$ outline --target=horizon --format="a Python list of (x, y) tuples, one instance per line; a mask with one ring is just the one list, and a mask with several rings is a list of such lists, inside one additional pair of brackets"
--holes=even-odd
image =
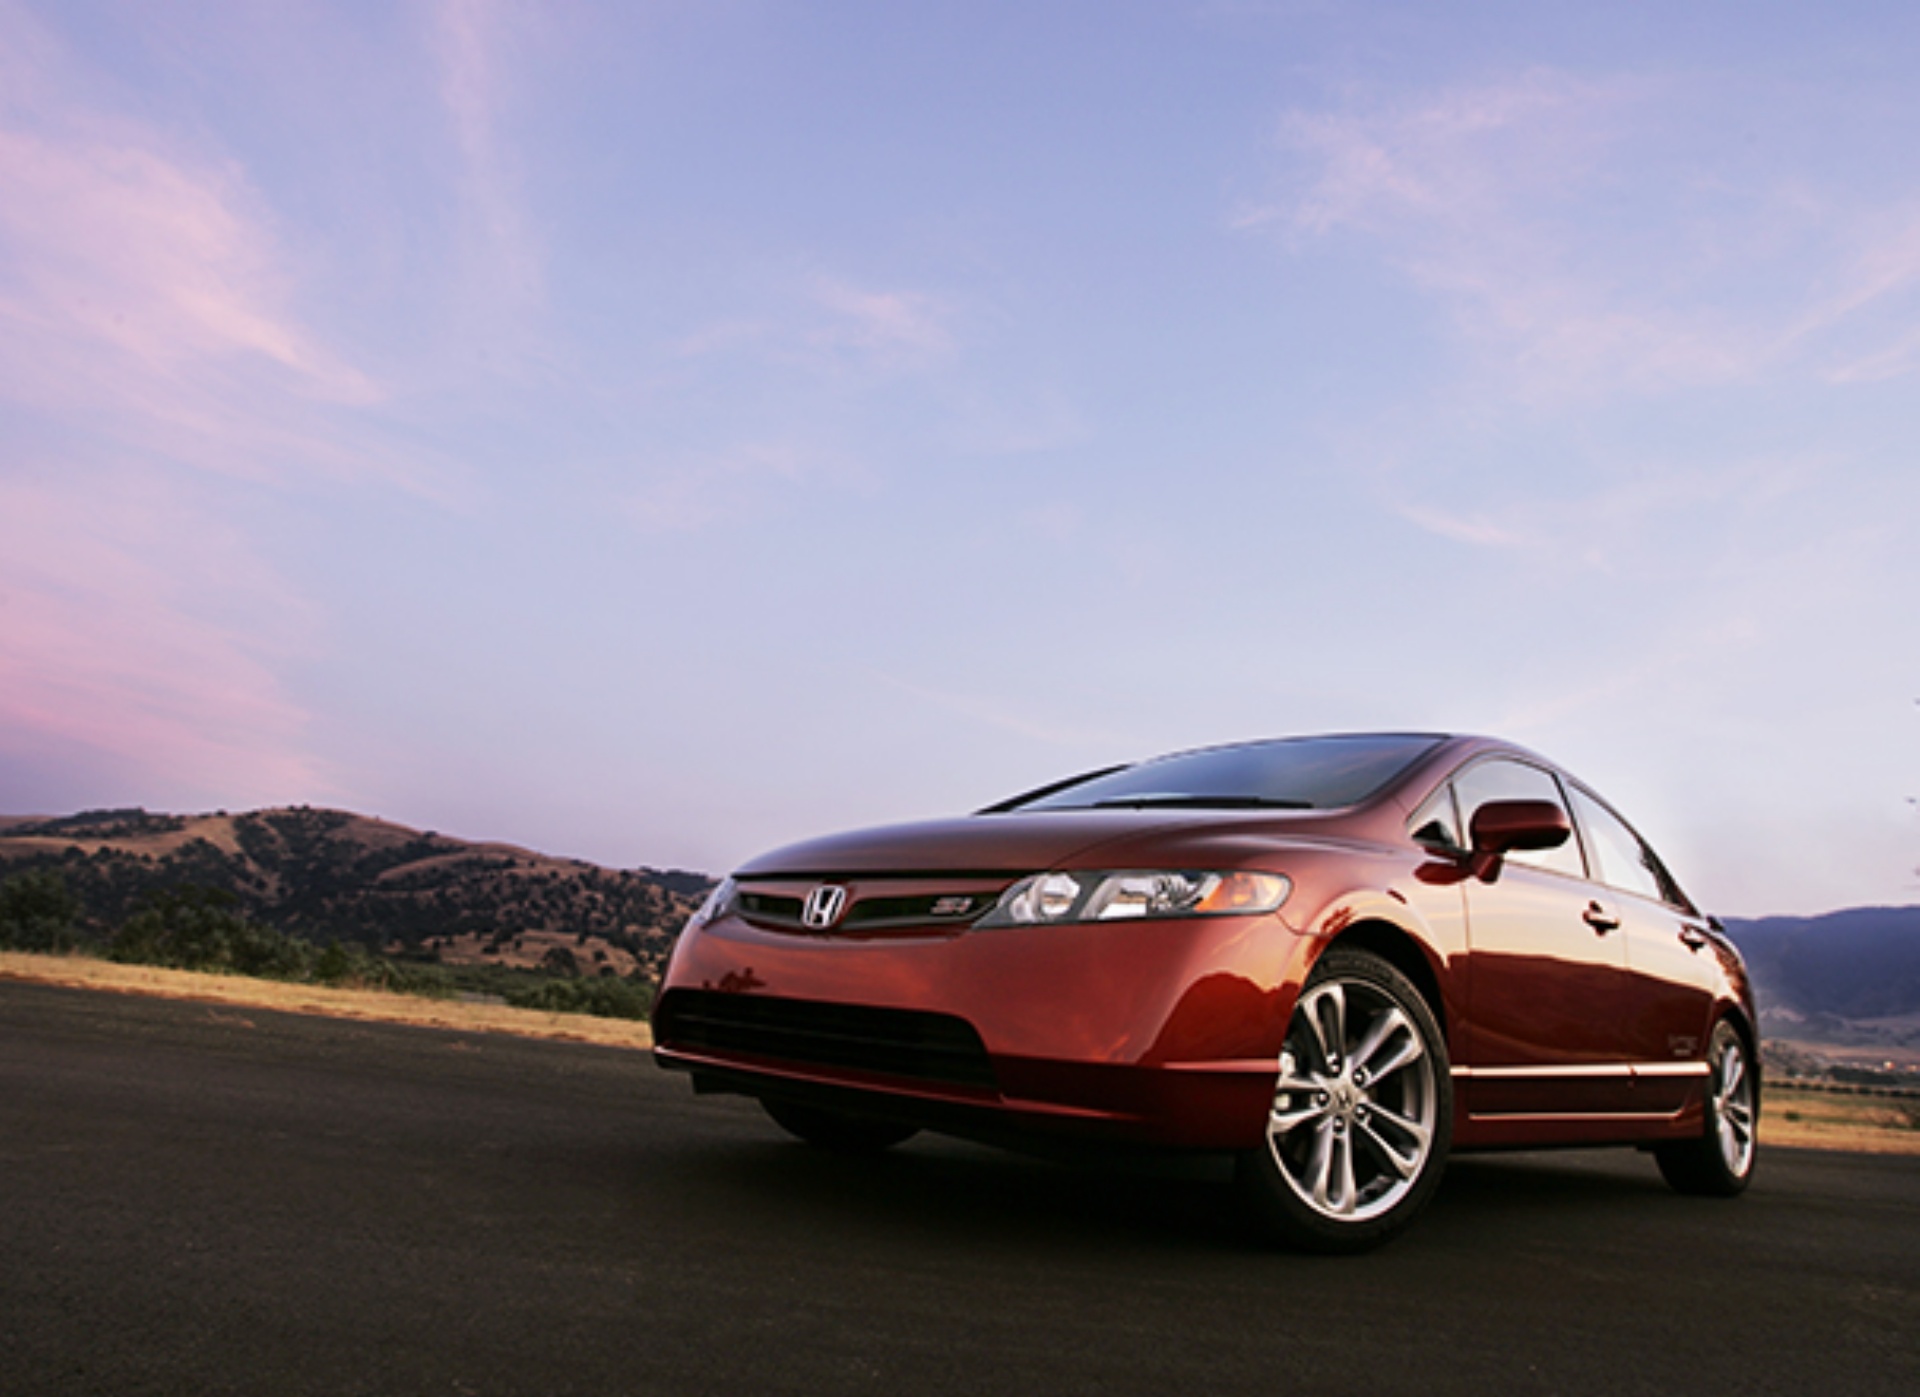
[[(425, 837), (449, 839), (472, 848), (509, 848), (547, 861), (583, 863), (615, 872), (655, 874), (663, 876), (695, 875), (716, 883), (726, 875), (726, 871), (647, 863), (607, 865), (573, 855), (480, 835), (457, 833), (414, 825), (388, 816), (336, 807), (292, 806), (261, 807), (247, 810), (184, 811), (109, 806), (57, 814), (0, 812), (0, 839), (9, 836), (12, 826), (20, 823), (61, 822), (84, 818), (136, 814), (146, 818), (193, 820), (226, 818), (299, 809), (319, 810), (402, 829)], [(1771, 921), (1804, 921), (1868, 912), (1920, 912), (1920, 899), (1904, 903), (1868, 903), (1835, 907), (1804, 913), (1771, 913), (1725, 914), (1725, 920), (1756, 923)], [(1713, 908), (1702, 908), (1705, 913), (1714, 914)]]
[(1812, 11), (1517, 4), (1336, 6), (1258, 0), (682, 6), (443, 0), (279, 7), (0, 0), (0, 766), (0, 808), (230, 810), (309, 804), (615, 866), (726, 871), (760, 851), (830, 831), (963, 812), (1078, 771), (1221, 742), (1345, 729), (1487, 732), (1541, 752), (1617, 804), (1707, 910), (1746, 917), (1920, 902), (1920, 391), (1920, 9), (1879, 0)]

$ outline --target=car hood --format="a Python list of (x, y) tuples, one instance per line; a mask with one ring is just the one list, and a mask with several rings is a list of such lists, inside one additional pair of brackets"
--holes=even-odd
[(1094, 850), (1110, 844), (1123, 865), (1132, 866), (1166, 843), (1177, 848), (1201, 840), (1211, 844), (1260, 844), (1323, 833), (1325, 821), (1306, 812), (1249, 820), (1243, 812), (1095, 811), (1091, 812), (1008, 812), (858, 830), (787, 846), (755, 858), (736, 872), (739, 877), (783, 877), (864, 873), (975, 872), (1023, 873), (1080, 863)]

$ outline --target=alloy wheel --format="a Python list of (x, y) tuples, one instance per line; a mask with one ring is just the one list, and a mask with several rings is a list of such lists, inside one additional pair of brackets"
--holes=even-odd
[(1420, 1183), (1434, 1146), (1438, 1098), (1433, 1056), (1411, 1014), (1385, 987), (1360, 978), (1333, 978), (1309, 987), (1299, 1002), (1286, 1041), (1267, 1129), (1267, 1146), (1281, 1179), (1308, 1209), (1331, 1222), (1360, 1223), (1388, 1214)]
[(1725, 1045), (1716, 1062), (1713, 1083), (1713, 1104), (1718, 1143), (1725, 1166), (1730, 1176), (1743, 1177), (1750, 1171), (1755, 1144), (1755, 1096), (1753, 1080), (1748, 1070), (1743, 1046), (1736, 1036)]

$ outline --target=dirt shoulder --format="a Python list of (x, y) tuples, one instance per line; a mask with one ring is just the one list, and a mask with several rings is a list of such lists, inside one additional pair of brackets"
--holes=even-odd
[(60, 956), (0, 951), (0, 978), (121, 993), (165, 997), (313, 1015), (402, 1023), (467, 1032), (494, 1032), (639, 1049), (651, 1048), (651, 1032), (645, 1023), (422, 997), (377, 990), (342, 989), (116, 963), (80, 956)]
[(1920, 1155), (1920, 1099), (1819, 1091), (1769, 1084), (1764, 1091), (1760, 1138), (1763, 1145), (1883, 1154)]

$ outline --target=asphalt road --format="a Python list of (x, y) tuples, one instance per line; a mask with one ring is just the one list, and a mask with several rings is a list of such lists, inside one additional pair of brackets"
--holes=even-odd
[(1604, 1152), (1456, 1160), (1434, 1207), (1407, 1237), (1369, 1257), (1327, 1260), (1271, 1251), (1247, 1239), (1220, 1184), (1161, 1171), (1071, 1168), (924, 1137), (880, 1159), (829, 1158), (785, 1141), (750, 1103), (702, 1098), (634, 1053), (0, 983), (0, 1393), (352, 1394), (779, 1393), (1043, 1394), (1846, 1393), (1920, 1393), (1920, 1160), (1771, 1151), (1744, 1200), (1690, 1200), (1669, 1194), (1644, 1156)]

